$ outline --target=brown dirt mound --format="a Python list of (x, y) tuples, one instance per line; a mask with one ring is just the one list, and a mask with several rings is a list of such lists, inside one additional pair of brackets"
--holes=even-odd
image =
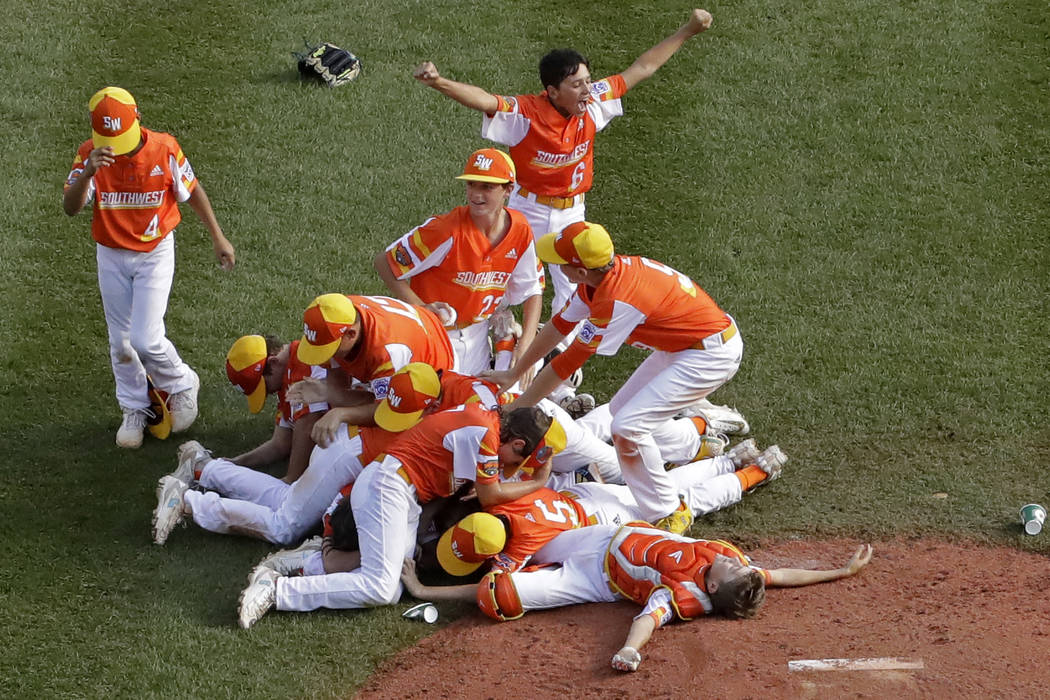
[[(644, 662), (635, 674), (613, 671), (608, 662), (621, 645), (637, 606), (628, 603), (594, 604), (528, 614), (515, 622), (496, 624), (478, 613), (458, 620), (386, 662), (357, 697), (362, 698), (640, 697), (651, 698), (714, 697), (722, 698), (891, 697), (1047, 697), (1050, 689), (1050, 559), (1013, 550), (922, 540), (876, 544), (874, 561), (855, 578), (803, 588), (771, 589), (757, 618), (741, 621), (712, 618), (669, 625), (657, 631), (643, 651)], [(831, 568), (843, 564), (857, 543), (790, 541), (751, 551), (755, 563), (769, 567)], [(789, 671), (790, 660), (891, 657), (923, 662), (922, 669), (883, 671)]]

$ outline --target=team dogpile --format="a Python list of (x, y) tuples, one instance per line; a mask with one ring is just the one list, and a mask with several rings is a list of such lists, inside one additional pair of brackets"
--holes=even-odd
[[(430, 61), (417, 66), (414, 79), (482, 115), (481, 136), (508, 149), (484, 147), (470, 154), (457, 178), (465, 183), (465, 202), (414, 227), (375, 256), (374, 267), (390, 296), (321, 293), (304, 309), (300, 339), (247, 335), (233, 341), (226, 358), (227, 377), (255, 414), (276, 394), (275, 430), (266, 442), (232, 458), (218, 458), (195, 440), (179, 445), (176, 469), (159, 481), (151, 535), (158, 546), (189, 521), (211, 532), (256, 537), (285, 548), (259, 562), (239, 600), (239, 624), (249, 629), (271, 610), (349, 609), (396, 604), (405, 591), (422, 600), (475, 600), (484, 615), (505, 622), (529, 611), (578, 603), (629, 599), (642, 606), (611, 666), (636, 671), (652, 631), (669, 622), (714, 613), (753, 616), (769, 587), (806, 585), (853, 575), (871, 560), (871, 547), (861, 546), (843, 567), (834, 570), (762, 569), (729, 542), (692, 539), (686, 535), (695, 518), (732, 504), (780, 476), (788, 458), (778, 446), (758, 446), (742, 413), (707, 398), (736, 374), (744, 355), (742, 328), (690, 276), (655, 260), (618, 251), (615, 231), (585, 217), (585, 197), (592, 184), (594, 136), (623, 111), (622, 97), (712, 23), (711, 14), (697, 8), (681, 26), (616, 75), (593, 81), (587, 60), (573, 49), (553, 50), (540, 60), (541, 93), (506, 97), (444, 77)], [(232, 270), (236, 256), (175, 137), (141, 127), (138, 106), (128, 91), (108, 86), (89, 100), (93, 136), (79, 147), (64, 193), (63, 208), (72, 217), (89, 204), (117, 398), (123, 418), (115, 440), (123, 448), (139, 448), (147, 431), (160, 438), (189, 429), (197, 416), (199, 376), (181, 360), (162, 323), (174, 270), (174, 232), (184, 200), (207, 227), (220, 266)], [(624, 343), (651, 351), (605, 405), (579, 390), (590, 355), (615, 355)], [(554, 287), (552, 310), (545, 316), (542, 295), (548, 275)], [(256, 468), (277, 462), (288, 463), (280, 479)]]

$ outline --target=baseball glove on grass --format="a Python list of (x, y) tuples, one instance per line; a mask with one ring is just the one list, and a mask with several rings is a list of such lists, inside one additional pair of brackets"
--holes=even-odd
[(306, 54), (294, 54), (298, 60), (298, 69), (302, 79), (313, 80), (319, 80), (330, 87), (336, 87), (350, 82), (360, 75), (362, 67), (361, 61), (351, 52), (327, 42), (313, 47), (308, 45)]

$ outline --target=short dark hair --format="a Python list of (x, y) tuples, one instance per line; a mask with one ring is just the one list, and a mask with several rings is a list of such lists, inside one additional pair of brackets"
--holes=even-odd
[(331, 540), (332, 546), (336, 549), (346, 551), (359, 551), (359, 545), (358, 532), (352, 510), (350, 497), (346, 495), (329, 516), (329, 524), (332, 530)]
[(541, 83), (544, 88), (551, 86), (557, 87), (564, 80), (575, 73), (581, 65), (590, 68), (588, 59), (578, 52), (572, 49), (554, 49), (541, 58), (539, 65), (539, 72)]
[(710, 598), (714, 611), (728, 617), (745, 618), (753, 617), (765, 599), (765, 580), (762, 574), (753, 569), (749, 569), (740, 576), (724, 583), (720, 584), (714, 592), (710, 593)]
[(522, 454), (527, 455), (531, 454), (542, 439), (551, 425), (553, 419), (536, 406), (518, 408), (501, 416), (500, 442), (505, 443), (515, 439), (522, 439), (525, 443)]

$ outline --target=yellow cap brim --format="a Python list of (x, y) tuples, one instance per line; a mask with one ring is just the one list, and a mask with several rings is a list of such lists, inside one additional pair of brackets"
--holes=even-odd
[(456, 576), (466, 576), (477, 570), (484, 562), (471, 563), (465, 562), (460, 559), (453, 553), (451, 544), (453, 531), (455, 526), (447, 529), (439, 540), (436, 550), (438, 560), (444, 570), (451, 575)]
[(379, 427), (389, 432), (402, 432), (414, 426), (420, 422), (423, 412), (422, 410), (410, 413), (400, 413), (393, 410), (388, 401), (384, 400), (377, 406), (374, 416), (374, 420)]
[(327, 344), (321, 345), (311, 345), (305, 334), (299, 343), (297, 351), (297, 358), (302, 362), (309, 365), (321, 365), (327, 362), (332, 358), (339, 346), (341, 338)]
[(542, 262), (563, 265), (569, 263), (557, 253), (554, 246), (558, 233), (548, 233), (536, 241), (536, 253)]
[(250, 412), (255, 415), (261, 411), (265, 403), (267, 392), (264, 378), (260, 378), (258, 385), (254, 391), (246, 396)]
[(485, 182), (490, 183), (507, 184), (513, 182), (513, 181), (503, 178), (479, 175), (461, 175), (454, 178), (458, 180)]
[(92, 139), (94, 147), (99, 148), (108, 146), (112, 148), (114, 155), (123, 155), (133, 150), (138, 146), (141, 139), (141, 128), (137, 119), (133, 125), (120, 135), (115, 137), (104, 136), (92, 130)]

